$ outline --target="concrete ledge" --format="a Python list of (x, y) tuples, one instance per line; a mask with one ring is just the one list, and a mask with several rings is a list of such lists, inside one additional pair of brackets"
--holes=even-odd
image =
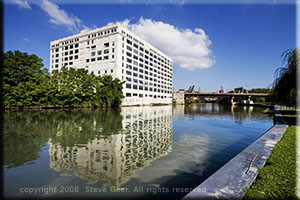
[(285, 131), (288, 126), (285, 122), (282, 116), (275, 107), (275, 112), (274, 121), (275, 125), (269, 130), (259, 138), (240, 153), (233, 158), (217, 171), (183, 198), (184, 200), (193, 199), (241, 199), (246, 189), (252, 184), (256, 177), (258, 173), (258, 169), (262, 168), (267, 160), (273, 148), (281, 138)]

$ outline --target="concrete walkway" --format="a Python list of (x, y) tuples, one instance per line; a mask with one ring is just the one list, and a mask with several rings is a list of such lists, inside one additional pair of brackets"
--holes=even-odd
[(281, 138), (285, 131), (288, 126), (285, 122), (282, 116), (275, 107), (275, 112), (274, 121), (275, 125), (269, 130), (235, 157), (233, 158), (217, 171), (192, 191), (185, 196), (182, 200), (195, 199), (241, 199), (246, 189), (252, 184), (256, 177), (258, 173), (258, 169), (262, 168), (267, 160), (273, 148)]

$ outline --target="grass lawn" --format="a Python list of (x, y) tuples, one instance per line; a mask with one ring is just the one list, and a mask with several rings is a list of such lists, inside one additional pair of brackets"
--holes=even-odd
[[(276, 145), (273, 149), (269, 158), (263, 168), (259, 170), (259, 174), (253, 184), (246, 191), (243, 199), (297, 199), (296, 192), (296, 130), (298, 127), (292, 124), (286, 131), (280, 141)], [(287, 118), (290, 122), (295, 124), (296, 120), (296, 116)], [(291, 115), (289, 112), (287, 115)]]

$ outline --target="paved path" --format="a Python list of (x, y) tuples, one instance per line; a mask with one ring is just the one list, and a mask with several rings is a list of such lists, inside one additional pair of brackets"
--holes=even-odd
[(186, 195), (182, 200), (195, 199), (233, 199), (231, 198), (238, 199), (242, 198), (245, 190), (252, 184), (256, 177), (258, 173), (258, 169), (263, 167), (269, 156), (273, 148), (280, 139), (288, 127), (279, 111), (275, 108), (274, 126), (259, 138), (240, 153), (233, 158), (217, 171), (197, 187), (191, 192)]

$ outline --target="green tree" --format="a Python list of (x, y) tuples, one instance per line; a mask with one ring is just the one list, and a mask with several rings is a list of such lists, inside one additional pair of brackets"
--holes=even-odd
[(34, 105), (39, 104), (39, 95), (41, 91), (40, 85), (44, 80), (45, 74), (47, 71), (47, 69), (42, 69), (44, 65), (42, 64), (42, 60), (35, 55), (28, 55), (27, 53), (23, 53), (19, 51), (9, 51), (5, 53), (1, 53), (1, 59), (3, 66), (2, 76), (3, 98), (3, 102), (4, 106), (15, 106)]
[(284, 67), (278, 68), (275, 73), (275, 79), (273, 83), (273, 87), (272, 96), (275, 103), (279, 103), (287, 105), (295, 105), (296, 103), (296, 98), (297, 94), (296, 83), (297, 65), (299, 57), (299, 49), (295, 48), (296, 49), (291, 49), (286, 51), (282, 54)]
[(122, 84), (125, 82), (121, 82), (118, 78), (114, 79), (110, 76), (105, 75), (101, 77), (97, 77), (96, 86), (96, 90), (95, 101), (96, 105), (115, 106), (116, 106), (120, 105), (122, 98), (124, 98), (122, 90)]

